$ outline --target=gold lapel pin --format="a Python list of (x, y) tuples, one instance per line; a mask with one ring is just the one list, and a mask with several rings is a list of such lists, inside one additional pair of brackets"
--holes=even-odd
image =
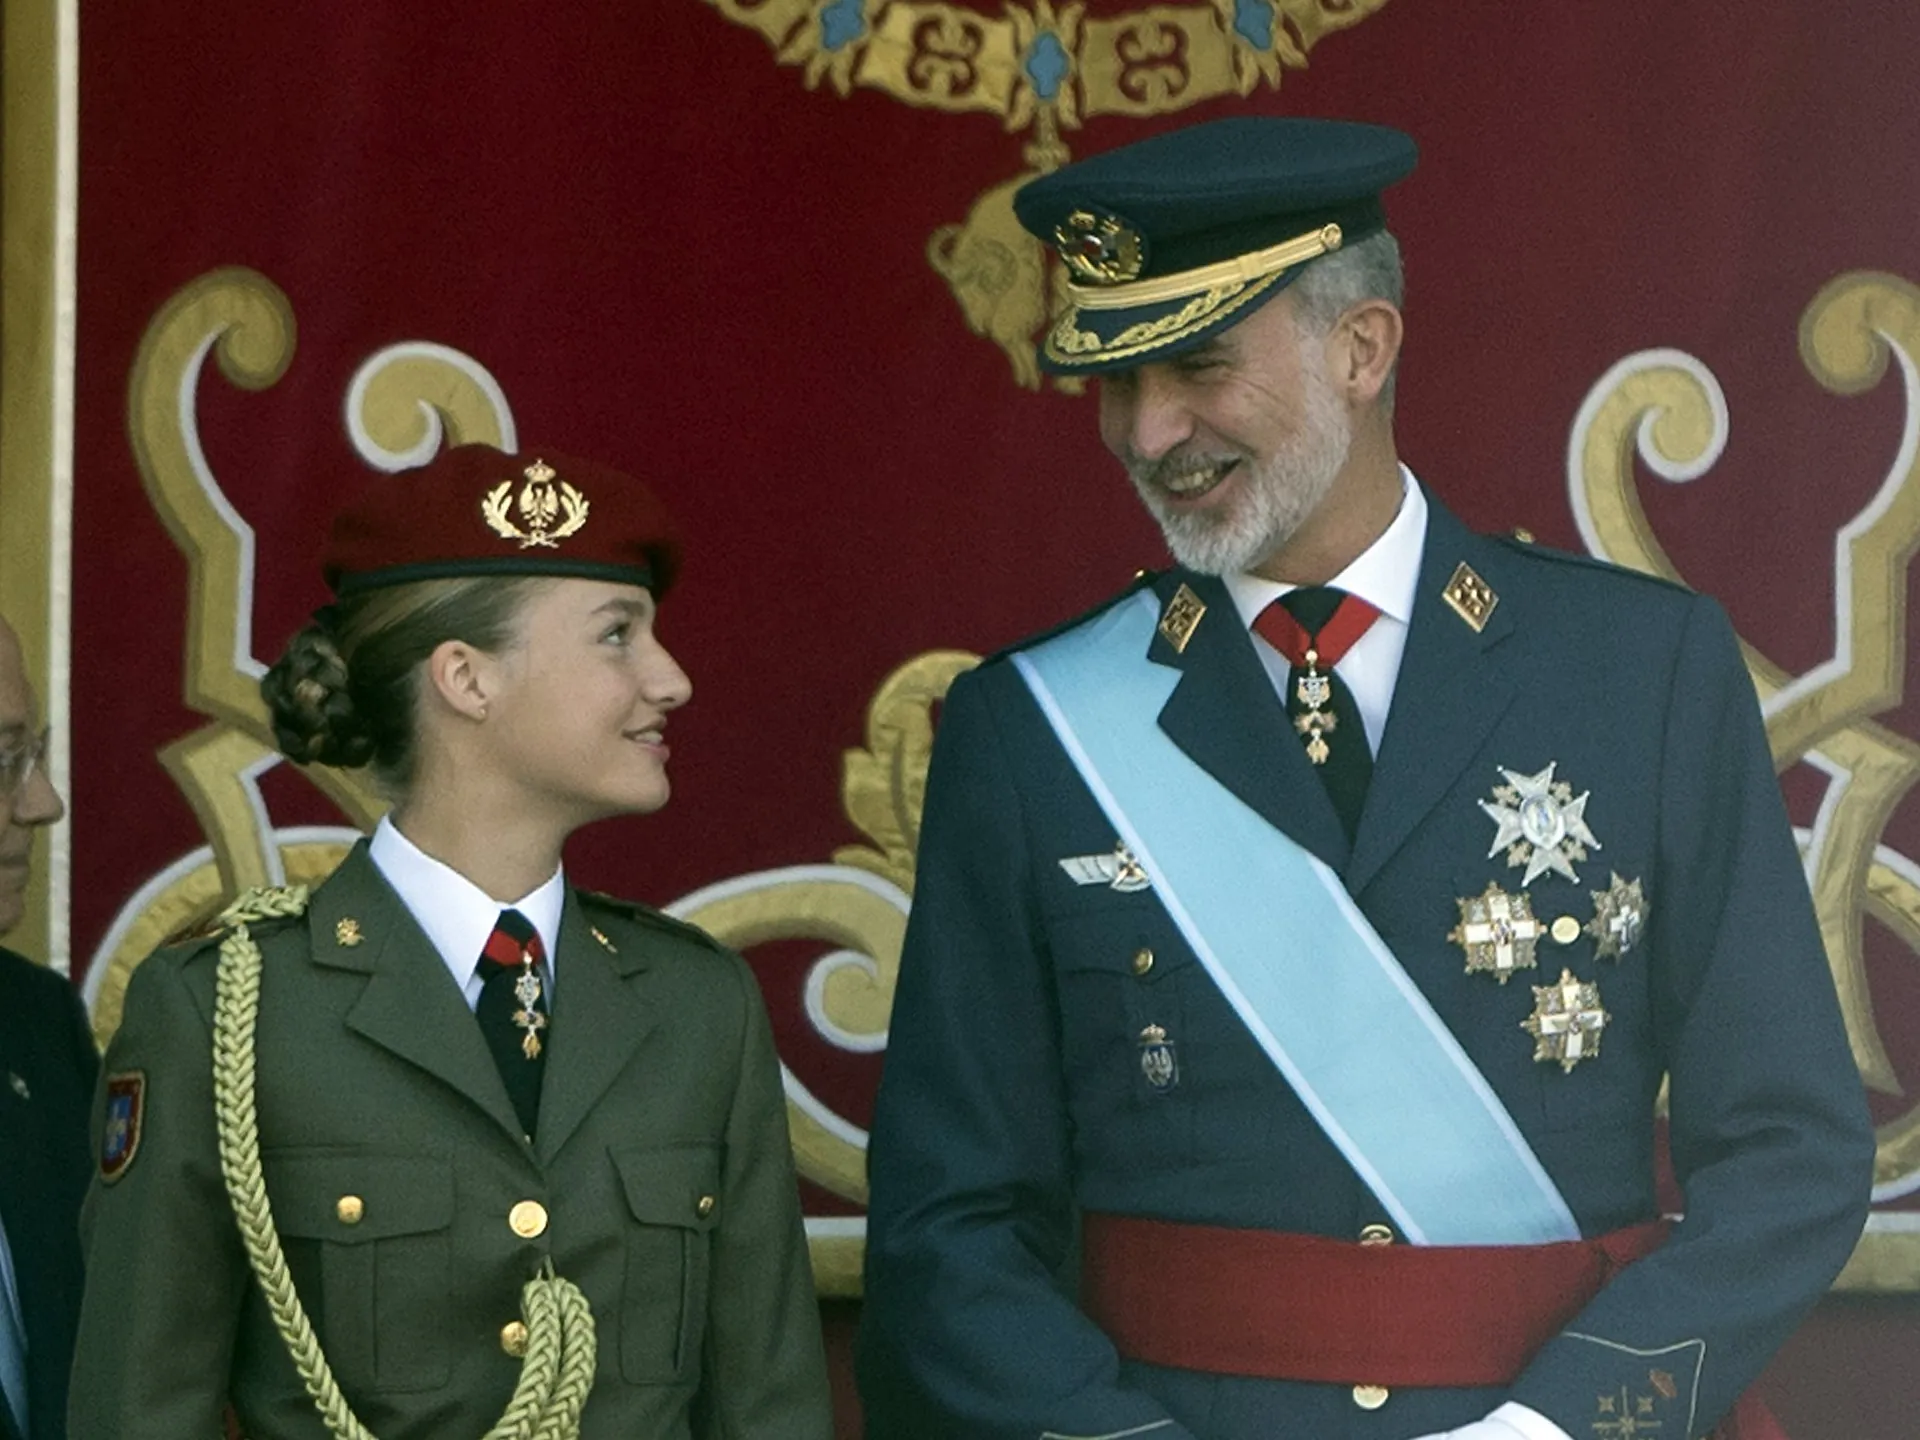
[(1497, 594), (1468, 564), (1460, 562), (1444, 590), (1442, 597), (1451, 609), (1476, 633), (1482, 632), (1499, 601)]
[(358, 947), (362, 943), (364, 938), (359, 922), (354, 917), (342, 917), (335, 924), (335, 937), (337, 945), (346, 948)]
[(1167, 603), (1158, 626), (1160, 632), (1174, 648), (1177, 653), (1183, 653), (1203, 617), (1207, 607), (1191, 589), (1183, 583)]

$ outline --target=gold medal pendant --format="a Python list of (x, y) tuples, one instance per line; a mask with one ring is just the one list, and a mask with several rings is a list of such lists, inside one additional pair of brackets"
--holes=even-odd
[(1296, 698), (1307, 710), (1293, 719), (1296, 731), (1306, 738), (1305, 749), (1310, 762), (1316, 766), (1325, 765), (1331, 751), (1325, 737), (1337, 729), (1337, 716), (1324, 708), (1332, 698), (1330, 678), (1317, 671), (1318, 652), (1309, 648), (1304, 657), (1307, 670), (1296, 678)]
[(535, 1008), (542, 995), (542, 981), (528, 958), (515, 982), (514, 995), (520, 1006), (513, 1014), (513, 1023), (524, 1031), (521, 1047), (525, 1057), (530, 1060), (538, 1057), (543, 1047), (538, 1033), (548, 1026), (548, 1017)]

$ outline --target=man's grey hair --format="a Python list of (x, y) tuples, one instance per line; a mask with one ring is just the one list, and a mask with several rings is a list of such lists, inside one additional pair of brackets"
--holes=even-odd
[[(1404, 303), (1404, 274), (1399, 245), (1393, 234), (1383, 229), (1360, 241), (1313, 261), (1291, 285), (1295, 317), (1303, 335), (1324, 336), (1344, 312), (1366, 300), (1385, 300), (1399, 310)], [(1398, 360), (1382, 388), (1380, 400), (1386, 414), (1392, 415)]]

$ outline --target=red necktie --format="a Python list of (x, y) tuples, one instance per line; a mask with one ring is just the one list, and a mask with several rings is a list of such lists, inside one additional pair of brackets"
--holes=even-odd
[(479, 967), (483, 984), (475, 1013), (525, 1134), (531, 1139), (535, 1131), (546, 1047), (541, 1038), (550, 1023), (543, 971), (546, 951), (538, 933), (522, 913), (507, 908), (501, 914), (483, 949)]
[(1354, 836), (1370, 779), (1373, 759), (1359, 712), (1348, 687), (1334, 669), (1381, 613), (1366, 600), (1331, 587), (1306, 587), (1289, 592), (1262, 610), (1252, 628), (1290, 661), (1292, 668), (1286, 694), (1286, 709), (1303, 741), (1310, 761), (1318, 770), (1351, 841)]

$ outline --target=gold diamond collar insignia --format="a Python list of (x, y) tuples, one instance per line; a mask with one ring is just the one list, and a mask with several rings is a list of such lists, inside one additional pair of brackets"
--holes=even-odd
[(1176, 653), (1183, 653), (1206, 611), (1206, 605), (1184, 582), (1167, 603), (1159, 623), (1159, 631), (1175, 649)]
[(1482, 632), (1499, 601), (1497, 594), (1468, 564), (1461, 562), (1456, 568), (1442, 594), (1442, 598), (1459, 617), (1477, 633)]
[(1575, 797), (1569, 784), (1554, 779), (1555, 761), (1530, 777), (1502, 767), (1498, 770), (1507, 782), (1494, 788), (1491, 799), (1476, 803), (1496, 824), (1496, 835), (1487, 857), (1506, 851), (1509, 867), (1524, 868), (1523, 887), (1550, 870), (1578, 884), (1574, 863), (1588, 858), (1589, 851), (1603, 848), (1584, 820), (1584, 812), (1590, 791)]

